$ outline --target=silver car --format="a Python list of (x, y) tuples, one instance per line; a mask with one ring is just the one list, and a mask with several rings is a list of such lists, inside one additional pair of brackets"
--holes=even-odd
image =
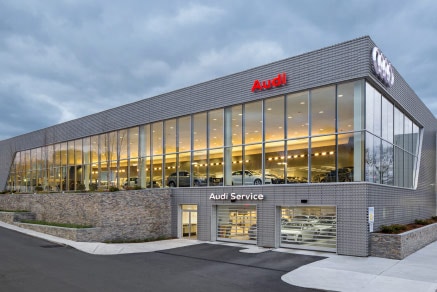
[[(243, 185), (243, 181), (244, 181), (244, 185), (259, 185), (263, 184), (262, 174), (259, 173), (254, 171), (247, 170), (243, 171), (234, 171), (232, 174), (232, 184), (235, 185)], [(264, 180), (264, 184), (271, 184), (272, 182), (272, 178), (268, 176), (266, 176)]]

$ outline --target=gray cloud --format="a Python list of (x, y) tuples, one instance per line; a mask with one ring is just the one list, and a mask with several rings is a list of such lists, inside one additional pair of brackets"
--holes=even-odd
[(337, 43), (364, 35), (370, 35), (416, 92), (436, 114), (437, 104), (432, 97), (437, 88), (431, 77), (437, 75), (436, 59), (437, 41), (435, 37), (437, 4), (432, 1), (334, 1), (229, 1), (163, 1), (157, 3), (135, 0), (109, 2), (100, 0), (54, 1), (17, 1), (8, 0), (0, 2), (0, 98), (3, 113), (0, 117), (0, 140), (169, 91)]

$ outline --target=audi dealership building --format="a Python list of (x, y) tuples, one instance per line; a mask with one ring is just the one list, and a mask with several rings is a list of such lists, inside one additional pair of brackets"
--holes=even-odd
[(404, 80), (386, 55), (368, 36), (349, 41), (146, 99), (9, 139), (0, 142), (0, 188), (19, 194), (40, 191), (62, 195), (71, 192), (107, 190), (116, 187), (120, 189), (168, 189), (171, 193), (171, 231), (173, 236), (193, 238), (206, 241), (223, 241), (252, 244), (264, 247), (279, 247), (329, 251), (346, 255), (369, 256), (369, 235), (383, 225), (406, 223), (436, 215), (436, 137), (437, 123), (435, 117)]

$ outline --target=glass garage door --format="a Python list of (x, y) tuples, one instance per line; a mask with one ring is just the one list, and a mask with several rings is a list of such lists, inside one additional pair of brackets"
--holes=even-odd
[(251, 243), (256, 243), (257, 235), (257, 215), (256, 206), (243, 206), (234, 205), (230, 206), (217, 206), (217, 240), (242, 242)]
[(283, 247), (287, 247), (327, 251), (331, 251), (335, 252), (337, 248), (337, 221), (336, 206), (322, 206), (320, 207), (281, 207), (280, 245)]

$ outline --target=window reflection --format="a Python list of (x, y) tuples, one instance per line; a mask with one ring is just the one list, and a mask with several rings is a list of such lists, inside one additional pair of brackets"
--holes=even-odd
[(380, 165), (381, 178), (381, 182), (382, 184), (393, 185), (394, 181), (393, 172), (393, 145), (384, 141), (383, 140), (382, 145), (381, 166)]
[(389, 142), (393, 143), (393, 104), (388, 101), (384, 96), (382, 99), (382, 114), (383, 112), (382, 119), (382, 138), (388, 141)]
[[(359, 165), (355, 165), (354, 161), (355, 157), (355, 143), (360, 143), (360, 141), (355, 141), (355, 135), (352, 133), (348, 134), (338, 135), (338, 153), (337, 157), (338, 161), (337, 178), (337, 182), (343, 182), (360, 181), (360, 179), (354, 179), (354, 171), (357, 167), (359, 173)], [(360, 177), (357, 175), (355, 176), (358, 178)]]

